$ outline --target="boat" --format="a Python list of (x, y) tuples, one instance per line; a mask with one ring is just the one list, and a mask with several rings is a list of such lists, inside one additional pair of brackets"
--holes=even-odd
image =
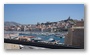
[(54, 42), (56, 40), (53, 38), (49, 38), (48, 42), (49, 41), (50, 42)]
[(38, 37), (36, 38), (32, 38), (32, 41), (37, 42), (42, 41), (42, 38)]

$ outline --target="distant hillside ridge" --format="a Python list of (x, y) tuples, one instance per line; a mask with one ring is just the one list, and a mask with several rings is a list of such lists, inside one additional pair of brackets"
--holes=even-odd
[(4, 24), (4, 26), (13, 26), (22, 25), (19, 23), (13, 22), (5, 21)]

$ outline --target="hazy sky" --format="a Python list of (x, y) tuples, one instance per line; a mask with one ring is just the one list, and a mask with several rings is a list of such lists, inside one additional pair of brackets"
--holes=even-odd
[(5, 4), (4, 7), (4, 21), (12, 21), (17, 22), (23, 24), (34, 24), (38, 22), (41, 22), (39, 23), (43, 22), (47, 22), (48, 21), (53, 22), (63, 20), (68, 18), (69, 16), (74, 19), (78, 19), (81, 20), (79, 19), (84, 18), (84, 5), (82, 4)]

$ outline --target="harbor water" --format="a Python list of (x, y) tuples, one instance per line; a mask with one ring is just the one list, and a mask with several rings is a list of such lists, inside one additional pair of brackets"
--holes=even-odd
[[(59, 43), (64, 43), (65, 37), (63, 39), (63, 36), (56, 36), (54, 32), (54, 34), (47, 33), (50, 35), (48, 35), (45, 33), (42, 34), (42, 32), (22, 32), (12, 31), (14, 32), (9, 31), (8, 32), (4, 32), (4, 34), (9, 33), (7, 34), (13, 33), (17, 33), (19, 37), (20, 36), (28, 36), (26, 37), (30, 36), (34, 36), (36, 38), (40, 38), (44, 41), (47, 41), (51, 39), (52, 38), (57, 41), (59, 41)], [(59, 34), (63, 34), (65, 33), (59, 32)], [(44, 35), (43, 36), (43, 34), (44, 34)]]

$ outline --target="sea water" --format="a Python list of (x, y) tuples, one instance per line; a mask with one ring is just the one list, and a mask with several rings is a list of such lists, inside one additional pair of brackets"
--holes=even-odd
[[(41, 32), (38, 32), (38, 33), (37, 32), (32, 32), (30, 33), (31, 32), (5, 31), (4, 34), (8, 33), (9, 35), (10, 33), (23, 33), (23, 34), (19, 34), (19, 36), (22, 36), (23, 35), (23, 36), (34, 36), (34, 37), (37, 37), (37, 38), (40, 37), (41, 39), (45, 41), (48, 41), (50, 38), (52, 38), (60, 42), (60, 43), (64, 43), (65, 40), (65, 38), (60, 38), (60, 37), (54, 35), (41, 35)], [(38, 36), (37, 34), (40, 33)], [(60, 32), (62, 34), (62, 32)], [(26, 33), (28, 33), (27, 35)], [(36, 33), (36, 34), (35, 34)], [(63, 34), (64, 34), (64, 33)]]
[(64, 43), (64, 39), (66, 38), (61, 38), (57, 36), (53, 35), (42, 35), (30, 34), (18, 34), (21, 36), (33, 36), (39, 38), (40, 38), (45, 41), (47, 41), (51, 38), (52, 38), (60, 42), (60, 43)]

